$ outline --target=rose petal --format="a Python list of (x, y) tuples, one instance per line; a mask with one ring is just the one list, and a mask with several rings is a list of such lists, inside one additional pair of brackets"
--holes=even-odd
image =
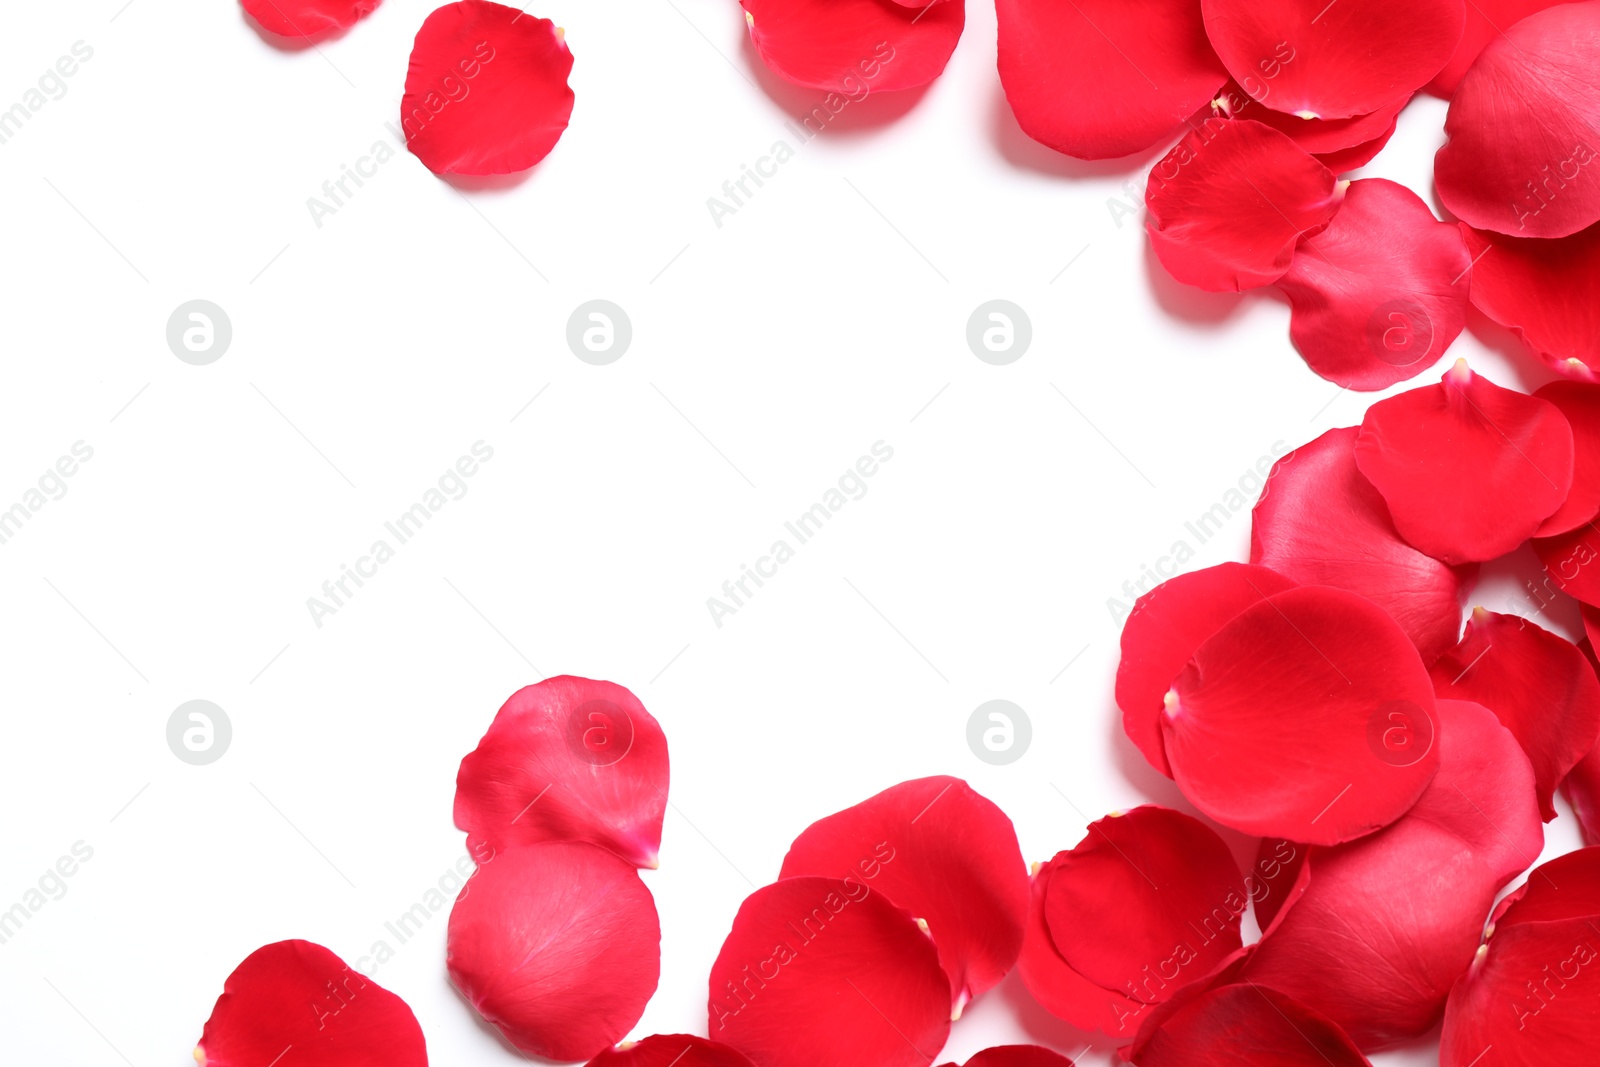
[[(1586, 845), (1600, 845), (1600, 742), (1597, 747), (1575, 766), (1562, 784), (1562, 791), (1572, 806)], [(1600, 661), (1596, 660), (1594, 643), (1600, 636), (1600, 610), (1584, 605), (1583, 616), (1588, 637), (1579, 645), (1599, 675)]]
[(563, 1061), (586, 1060), (614, 1044), (637, 1023), (658, 983), (660, 970), (660, 927), (653, 898), (633, 868), (602, 848), (583, 843), (536, 843), (501, 852), (475, 872), (457, 898), (448, 925), (447, 967), (452, 983), (483, 1017), (525, 1054)]
[(1549, 538), (1534, 540), (1533, 546), (1545, 568), (1547, 583), (1591, 606), (1600, 606), (1600, 520), (1593, 520), (1568, 533)]
[(742, 904), (710, 974), (710, 1036), (736, 1048), (762, 1067), (814, 1067), (818, 1062), (843, 1067), (926, 1067), (942, 1047), (949, 1033), (951, 992), (933, 943), (911, 915), (868, 887), (831, 878), (801, 877), (780, 880), (751, 894)]
[(749, 1060), (737, 1050), (697, 1036), (681, 1034), (652, 1035), (636, 1042), (626, 1042), (616, 1048), (606, 1050), (589, 1061), (588, 1067), (697, 1067), (753, 1067)]
[[(1054, 1051), (1036, 1045), (1009, 1045), (994, 1047), (980, 1051), (967, 1060), (964, 1067), (1074, 1067), (1073, 1061)], [(952, 1062), (943, 1067), (956, 1067)]]
[(1320, 232), (1340, 207), (1333, 173), (1284, 135), (1255, 121), (1213, 118), (1190, 131), (1150, 173), (1146, 191), (1147, 226), (1154, 249), (1166, 269), (1179, 281), (1212, 291), (1241, 291), (1274, 282), (1287, 271), (1295, 245), (1303, 236)]
[(1567, 3), (1535, 13), (1507, 28), (1485, 46), (1454, 92), (1444, 127), (1449, 139), (1435, 156), (1435, 183), (1441, 201), (1453, 214), (1472, 227), (1523, 237), (1556, 238), (1571, 235), (1600, 221), (1600, 86), (1591, 75), (1600, 63), (1600, 3)]
[(1475, 264), (1471, 276), (1471, 301), (1491, 320), (1513, 331), (1533, 353), (1561, 374), (1583, 381), (1600, 380), (1600, 225), (1560, 240), (1518, 239), (1462, 226), (1463, 234)]
[(958, 779), (940, 776), (905, 782), (812, 825), (797, 838), (784, 860), (780, 877), (817, 876), (840, 878), (875, 890), (926, 923), (954, 993), (955, 1014), (1010, 972), (1021, 950), (1028, 903), (1028, 877), (1012, 823), (999, 808)]
[[(1247, 118), (1268, 125), (1289, 137), (1304, 150), (1319, 157), (1365, 145), (1377, 138), (1385, 138), (1395, 125), (1397, 117), (1409, 101), (1410, 96), (1401, 96), (1377, 111), (1340, 119), (1316, 119), (1278, 111), (1252, 96), (1236, 83), (1231, 81), (1213, 102), (1213, 110), (1233, 118)], [(1266, 88), (1270, 100), (1270, 83), (1262, 83), (1258, 90)]]
[(263, 29), (278, 36), (294, 38), (309, 38), (320, 37), (350, 26), (376, 9), (381, 0), (240, 0), (242, 8)]
[(1454, 645), (1459, 637), (1462, 599), (1474, 571), (1453, 569), (1405, 544), (1395, 529), (1383, 499), (1356, 467), (1354, 452), (1357, 428), (1334, 429), (1280, 459), (1254, 512), (1251, 559), (1302, 584), (1322, 584), (1354, 591), (1383, 606), (1412, 638), (1425, 662), (1431, 662)]
[(545, 841), (587, 841), (608, 849), (637, 866), (656, 867), (669, 779), (667, 742), (659, 726), (629, 690), (610, 683), (562, 675), (522, 689), (506, 701), (476, 749), (461, 761), (454, 810), (455, 824), (466, 832), (473, 856), (491, 855), (523, 843)]
[(1302, 877), (1309, 848), (1285, 839), (1264, 838), (1258, 847), (1256, 867), (1248, 881), (1258, 926), (1264, 934), (1270, 930), (1287, 904), (1297, 899), (1296, 889), (1303, 893), (1308, 879)]
[(1462, 38), (1450, 60), (1425, 88), (1447, 100), (1453, 95), (1461, 80), (1486, 45), (1502, 36), (1504, 32), (1529, 15), (1568, 0), (1473, 0), (1466, 4), (1466, 21)]
[(1174, 684), (1162, 721), (1167, 754), (1182, 792), (1207, 816), (1243, 832), (1316, 844), (1338, 844), (1394, 822), (1414, 804), (1438, 768), (1438, 747), (1419, 742), (1400, 759), (1379, 743), (1392, 715), (1408, 716), (1419, 732), (1433, 725), (1434, 699), (1428, 675), (1411, 641), (1383, 609), (1358, 595), (1323, 586), (1285, 591), (1245, 610), (1204, 643)]
[(1389, 142), (1397, 128), (1397, 122), (1391, 122), (1388, 128), (1375, 138), (1356, 146), (1331, 152), (1317, 153), (1316, 158), (1337, 175), (1345, 174), (1365, 166), (1373, 160)]
[(1568, 421), (1554, 404), (1497, 385), (1473, 373), (1459, 360), (1437, 386), (1417, 388), (1376, 403), (1367, 412), (1354, 449), (1358, 468), (1383, 496), (1395, 525), (1406, 541), (1427, 554), (1451, 564), (1487, 561), (1507, 554), (1529, 539), (1569, 496), (1573, 478), (1574, 436)]
[(1546, 519), (1536, 535), (1542, 537), (1568, 532), (1583, 525), (1600, 514), (1600, 385), (1570, 381), (1550, 382), (1532, 395), (1555, 405), (1567, 419), (1574, 435), (1575, 457), (1572, 488), (1566, 501), (1558, 511)]
[(1459, 43), (1464, 22), (1463, 5), (1457, 0), (1419, 0), (1401, 5), (1380, 0), (1342, 0), (1330, 7), (1325, 0), (1279, 0), (1271, 5), (1249, 0), (1202, 0), (1206, 30), (1225, 66), (1249, 93), (1281, 112), (1325, 119), (1340, 119), (1375, 112), (1411, 95), (1437, 74)]
[(1600, 849), (1584, 848), (1561, 855), (1535, 868), (1527, 881), (1498, 904), (1494, 915), (1490, 937), (1497, 930), (1508, 930), (1517, 925), (1526, 925), (1600, 916)]
[(412, 51), (401, 106), (401, 122), (409, 149), (435, 174), (489, 175), (519, 172), (533, 167), (551, 151), (567, 127), (575, 97), (567, 82), (574, 61), (561, 33), (550, 20), (527, 16), (515, 8), (480, 0), (461, 0), (436, 9), (421, 25)]
[(1081, 159), (1107, 159), (1141, 151), (1167, 139), (1217, 93), (1227, 75), (1207, 41), (1198, 6), (1185, 0), (998, 0), (998, 69), (1003, 88), (1020, 126), (1030, 137), (1056, 150)]
[(1365, 1057), (1337, 1025), (1281, 993), (1259, 985), (1228, 985), (1203, 993), (1164, 1020), (1163, 1025), (1141, 1039), (1141, 1049), (1135, 1054), (1138, 1067), (1267, 1067), (1371, 1067)]
[(1491, 710), (1517, 739), (1534, 767), (1540, 806), (1546, 822), (1556, 817), (1551, 798), (1559, 782), (1594, 747), (1600, 734), (1600, 682), (1577, 647), (1519, 616), (1499, 614), (1476, 608), (1460, 644), (1434, 664), (1431, 672), (1440, 697), (1474, 701)]
[(1425, 203), (1407, 188), (1383, 179), (1362, 179), (1349, 184), (1341, 209), (1324, 232), (1300, 242), (1287, 272), (1277, 283), (1292, 303), (1291, 338), (1314, 372), (1348, 389), (1380, 389), (1416, 375), (1437, 360), (1465, 326), (1471, 262), (1457, 226), (1437, 221)]
[(945, 0), (912, 6), (888, 0), (741, 0), (755, 48), (770, 69), (793, 83), (858, 98), (865, 91), (895, 91), (929, 84), (943, 72), (964, 27), (964, 0)]
[(1160, 723), (1166, 693), (1200, 644), (1245, 608), (1273, 594), (1293, 588), (1293, 582), (1264, 567), (1229, 562), (1170, 579), (1138, 599), (1125, 622), (1121, 638), (1121, 657), (1116, 680), (1116, 700), (1123, 713), (1124, 731), (1156, 769), (1171, 777), (1171, 771), (1164, 752)]

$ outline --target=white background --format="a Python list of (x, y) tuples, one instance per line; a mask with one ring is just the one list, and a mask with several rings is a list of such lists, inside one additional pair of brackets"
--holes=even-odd
[[(1161, 153), (1113, 165), (1075, 164), (1025, 140), (1006, 111), (994, 71), (993, 9), (978, 1), (948, 73), (926, 92), (869, 98), (808, 145), (719, 230), (704, 203), (821, 97), (774, 81), (752, 56), (734, 0), (561, 1), (533, 11), (567, 27), (577, 102), (570, 131), (527, 180), (459, 190), (401, 152), (318, 229), (305, 200), (390, 133), (413, 36), (432, 0), (392, 0), (341, 38), (301, 52), (266, 44), (230, 0), (97, 0), (13, 6), (0, 46), (0, 107), (8, 107), (80, 39), (95, 55), (0, 151), (7, 386), (0, 395), (0, 506), (10, 506), (80, 439), (95, 455), (0, 553), (0, 629), (8, 693), (0, 755), (0, 908), (10, 907), (79, 839), (95, 854), (0, 952), (0, 996), (8, 1061), (177, 1067), (185, 1063), (227, 973), (261, 943), (302, 936), (355, 960), (464, 853), (450, 814), (456, 768), (507, 694), (549, 672), (609, 678), (632, 687), (669, 733), (674, 773), (661, 870), (646, 875), (664, 921), (663, 984), (635, 1033), (704, 1029), (705, 977), (740, 899), (775, 875), (789, 840), (810, 821), (910, 776), (960, 774), (1012, 815), (1029, 861), (1076, 844), (1088, 819), (1147, 800), (1182, 803), (1121, 738), (1110, 697), (1119, 630), (1106, 606), (1265, 454), (1359, 420), (1366, 402), (1311, 375), (1287, 342), (1287, 306), (1272, 292), (1230, 298), (1181, 289), (1152, 262), (1137, 215), (1107, 205)], [(374, 975), (416, 1010), (436, 1064), (516, 1061), (447, 985), (444, 912)], [(705, 602), (881, 439), (895, 457), (743, 610), (713, 626)], [(416, 539), (318, 629), (305, 604), (480, 439), (495, 455)], [(941, 1063), (1003, 1040), (1038, 1040), (1074, 1054), (1084, 1041), (1031, 1006), (1013, 977), (956, 1025)], [(981, 764), (964, 741), (968, 714), (992, 697), (1017, 701), (1033, 718), (1033, 748), (1011, 767)], [(232, 748), (210, 767), (184, 765), (166, 747), (167, 716), (195, 697), (218, 702), (233, 721)], [(562, 336), (571, 310), (597, 296), (627, 309), (635, 341), (613, 366), (580, 363)], [(997, 296), (1027, 309), (1035, 339), (1018, 363), (990, 367), (966, 348), (967, 315)], [(1445, 106), (1423, 98), (1369, 172), (1426, 190)], [(215, 365), (186, 366), (166, 348), (167, 316), (194, 297), (226, 308), (235, 339)], [(1452, 350), (1503, 384), (1538, 385), (1546, 376), (1482, 321)], [(1241, 513), (1191, 566), (1245, 557), (1249, 517)], [(1555, 851), (1576, 843), (1566, 814), (1549, 831)], [(1516, 611), (1511, 583), (1481, 601)]]

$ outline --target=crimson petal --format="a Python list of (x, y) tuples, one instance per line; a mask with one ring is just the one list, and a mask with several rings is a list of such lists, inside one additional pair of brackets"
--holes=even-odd
[(491, 855), (522, 843), (546, 841), (587, 841), (608, 849), (637, 866), (656, 867), (669, 778), (667, 742), (659, 726), (629, 690), (609, 682), (562, 676), (522, 688), (506, 701), (476, 749), (461, 761), (454, 810), (455, 825), (468, 833), (469, 849), (474, 856)]
[[(993, 1047), (980, 1051), (967, 1060), (964, 1067), (1075, 1067), (1072, 1060), (1054, 1051), (1036, 1045), (1009, 1045)], [(943, 1067), (956, 1067), (953, 1063)]]
[(869, 92), (909, 89), (928, 84), (942, 73), (964, 28), (964, 0), (938, 0), (913, 6), (889, 0), (741, 0), (754, 46), (767, 66), (790, 82), (859, 98)]
[(1107, 159), (1142, 151), (1169, 137), (1216, 94), (1228, 77), (1206, 38), (1198, 6), (1191, 0), (998, 0), (998, 69), (1004, 91), (1020, 126), (1030, 137), (1058, 151), (1082, 159)]
[(1437, 360), (1465, 326), (1471, 263), (1457, 225), (1437, 221), (1425, 203), (1407, 188), (1384, 179), (1363, 179), (1350, 183), (1342, 208), (1323, 233), (1300, 242), (1287, 272), (1277, 283), (1292, 303), (1291, 336), (1301, 354), (1316, 373), (1348, 389), (1379, 390), (1415, 375)]
[(524, 15), (520, 10), (484, 0), (461, 0), (436, 9), (417, 31), (401, 105), (401, 122), (409, 149), (435, 174), (489, 175), (519, 172), (533, 167), (551, 151), (567, 127), (575, 97), (567, 82), (574, 60), (561, 32), (551, 21)]
[(329, 949), (303, 940), (288, 940), (267, 945), (254, 951), (230, 974), (207, 1022), (194, 1057), (200, 1067), (254, 1067), (273, 1062), (292, 1046), (296, 1063), (305, 1067), (426, 1067), (428, 1062), (423, 1032), (405, 1001), (353, 970)]
[(1425, 88), (1446, 99), (1453, 95), (1461, 80), (1485, 47), (1526, 16), (1570, 0), (1472, 0), (1466, 5), (1466, 20), (1463, 35), (1451, 59)]
[(1537, 534), (1542, 537), (1568, 532), (1583, 525), (1600, 514), (1600, 385), (1578, 382), (1563, 381), (1548, 383), (1533, 395), (1555, 405), (1567, 419), (1574, 434), (1575, 456), (1572, 489), (1566, 501), (1557, 512), (1545, 520)]
[(241, 0), (241, 5), (248, 15), (265, 30), (279, 36), (293, 38), (315, 38), (349, 27), (376, 9), (381, 0)]
[(749, 1060), (737, 1050), (697, 1036), (681, 1034), (652, 1035), (636, 1042), (625, 1042), (616, 1048), (606, 1050), (589, 1061), (587, 1067), (696, 1067), (753, 1067)]
[(1303, 237), (1321, 231), (1340, 207), (1334, 174), (1279, 131), (1252, 120), (1212, 118), (1191, 131), (1151, 170), (1146, 190), (1147, 226), (1155, 252), (1168, 271), (1179, 281), (1212, 291), (1241, 291), (1275, 282), (1288, 270), (1295, 244)]
[(796, 839), (783, 862), (780, 877), (831, 876), (876, 890), (926, 923), (954, 993), (955, 1014), (1009, 973), (1021, 950), (1028, 903), (1028, 877), (1012, 823), (1000, 809), (959, 779), (940, 776), (905, 782), (813, 824)]
[(565, 1061), (585, 1060), (619, 1041), (639, 1020), (658, 983), (660, 968), (660, 927), (654, 901), (635, 869), (605, 850), (586, 843), (538, 843), (502, 852), (476, 870), (457, 898), (448, 923), (447, 969), (455, 988), (518, 1049), (530, 1055)]
[(1334, 1023), (1283, 994), (1259, 985), (1224, 985), (1197, 996), (1162, 1020), (1162, 1025), (1143, 1035), (1134, 1061), (1141, 1067), (1361, 1067), (1372, 1067), (1349, 1037)]
[(1514, 238), (1462, 226), (1463, 234), (1474, 261), (1471, 282), (1471, 302), (1491, 320), (1512, 330), (1533, 353), (1561, 374), (1583, 381), (1600, 380), (1600, 224), (1558, 240)]
[(1316, 158), (1337, 175), (1348, 173), (1366, 165), (1381, 152), (1391, 139), (1397, 128), (1397, 120), (1389, 125), (1387, 129), (1376, 137), (1353, 147), (1329, 152), (1316, 153)]
[(1600, 520), (1593, 520), (1568, 533), (1534, 541), (1534, 548), (1544, 566), (1549, 583), (1590, 606), (1600, 607)]
[(1213, 109), (1235, 118), (1247, 118), (1270, 126), (1288, 136), (1306, 151), (1319, 157), (1365, 145), (1391, 131), (1410, 97), (1402, 96), (1377, 111), (1340, 119), (1308, 118), (1276, 110), (1253, 97), (1235, 82), (1231, 82), (1213, 102)]

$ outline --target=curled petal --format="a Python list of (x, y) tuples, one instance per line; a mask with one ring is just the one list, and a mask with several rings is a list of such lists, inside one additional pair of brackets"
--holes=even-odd
[(469, 848), (474, 856), (492, 855), (523, 843), (546, 841), (587, 841), (609, 849), (636, 866), (656, 867), (667, 796), (669, 770), (666, 739), (659, 726), (629, 690), (609, 682), (562, 676), (523, 688), (508, 698), (476, 749), (461, 761), (454, 810), (455, 825), (468, 833)]
[(1146, 190), (1147, 224), (1153, 247), (1164, 266), (1179, 281), (1212, 291), (1241, 291), (1275, 282), (1288, 270), (1295, 245), (1302, 237), (1320, 232), (1340, 207), (1333, 173), (1280, 132), (1255, 121), (1212, 118), (1191, 131), (1151, 170)]
[(1600, 224), (1558, 240), (1520, 239), (1462, 226), (1463, 234), (1474, 262), (1471, 278), (1471, 302), (1491, 320), (1513, 331), (1533, 353), (1561, 374), (1582, 381), (1600, 380)]
[(1566, 534), (1535, 540), (1534, 547), (1544, 566), (1548, 580), (1561, 590), (1590, 606), (1600, 607), (1600, 518), (1589, 522)]
[(241, 0), (241, 5), (248, 15), (265, 30), (278, 36), (292, 38), (318, 38), (349, 27), (376, 9), (381, 0)]
[(1300, 242), (1288, 271), (1277, 283), (1292, 303), (1291, 338), (1316, 373), (1348, 389), (1378, 390), (1415, 375), (1437, 360), (1465, 326), (1471, 263), (1457, 226), (1437, 221), (1425, 203), (1407, 188), (1383, 179), (1362, 179), (1349, 184), (1344, 204), (1324, 232)]
[[(1562, 791), (1572, 805), (1586, 845), (1600, 845), (1600, 744), (1594, 749), (1568, 774), (1562, 786)], [(1582, 646), (1592, 665), (1600, 673), (1600, 662), (1595, 659), (1595, 641), (1600, 638), (1600, 610), (1584, 605), (1583, 615), (1588, 636)]]
[(948, 1039), (951, 992), (933, 943), (911, 915), (863, 884), (823, 877), (786, 878), (752, 893), (741, 906), (711, 972), (709, 1010), (711, 1039), (734, 1046), (762, 1067), (814, 1067), (819, 1063), (848, 1067), (926, 1067)]
[(1169, 137), (1217, 93), (1227, 75), (1207, 40), (1197, 4), (1178, 0), (998, 0), (998, 69), (1003, 88), (1020, 126), (1032, 138), (1056, 150), (1081, 159), (1115, 158), (1142, 151)]
[(406, 1002), (353, 969), (328, 949), (307, 941), (291, 940), (267, 945), (250, 954), (227, 978), (194, 1054), (199, 1067), (258, 1067), (282, 1056), (286, 1048), (294, 1048), (297, 1062), (307, 1067), (426, 1067), (428, 1062), (423, 1033)]
[[(1074, 1067), (1072, 1060), (1054, 1051), (1036, 1045), (1008, 1045), (989, 1048), (977, 1053), (967, 1060), (964, 1067)], [(944, 1067), (956, 1067), (952, 1062)]]
[(797, 838), (783, 862), (780, 877), (817, 876), (837, 878), (875, 890), (926, 923), (953, 991), (956, 1012), (997, 983), (1012, 969), (1021, 950), (1028, 900), (1028, 880), (1014, 828), (1002, 811), (961, 780), (942, 776), (905, 782), (812, 825)]
[(1258, 926), (1264, 933), (1269, 931), (1280, 915), (1305, 890), (1307, 879), (1301, 874), (1305, 869), (1308, 848), (1285, 839), (1264, 838), (1258, 847), (1256, 866), (1248, 881)]
[(858, 98), (867, 92), (902, 90), (926, 85), (942, 74), (964, 27), (964, 0), (943, 0), (913, 5), (887, 0), (741, 0), (754, 46), (769, 68), (793, 83)]
[(1377, 156), (1389, 142), (1397, 128), (1397, 119), (1377, 136), (1370, 140), (1350, 148), (1315, 154), (1316, 158), (1337, 175), (1345, 174), (1364, 166)]
[(1295, 583), (1266, 568), (1231, 562), (1172, 578), (1138, 599), (1125, 622), (1121, 638), (1121, 657), (1116, 680), (1116, 700), (1122, 711), (1125, 732), (1154, 767), (1170, 777), (1171, 773), (1164, 751), (1160, 727), (1165, 695), (1198, 646), (1245, 608), (1273, 594), (1292, 588)]
[(1213, 102), (1213, 109), (1235, 118), (1247, 118), (1270, 126), (1289, 137), (1304, 150), (1319, 157), (1364, 145), (1385, 135), (1394, 127), (1397, 117), (1409, 100), (1409, 96), (1400, 97), (1377, 111), (1340, 119), (1309, 118), (1276, 110), (1255, 99), (1235, 82), (1231, 82)]
[(561, 31), (550, 20), (526, 16), (516, 8), (481, 0), (459, 0), (434, 10), (419, 29), (411, 55), (401, 106), (401, 124), (410, 150), (435, 174), (491, 175), (519, 172), (533, 167), (551, 151), (567, 127), (575, 97), (567, 82), (574, 60)]
[(1600, 916), (1600, 849), (1590, 847), (1569, 852), (1536, 867), (1525, 884), (1503, 899), (1496, 909), (1490, 933), (1518, 926)]
[(1491, 710), (1515, 737), (1529, 757), (1535, 773), (1539, 802), (1546, 822), (1556, 816), (1551, 800), (1558, 783), (1595, 746), (1600, 730), (1600, 683), (1582, 653), (1571, 643), (1518, 616), (1499, 614), (1476, 608), (1460, 644), (1434, 664), (1431, 672), (1440, 697), (1473, 701)]
[(1472, 0), (1466, 5), (1466, 20), (1463, 35), (1450, 60), (1426, 87), (1429, 91), (1447, 99), (1453, 95), (1461, 80), (1485, 47), (1522, 19), (1538, 11), (1571, 0)]
[(1573, 432), (1575, 449), (1573, 481), (1570, 494), (1560, 509), (1544, 521), (1536, 536), (1545, 537), (1568, 532), (1583, 525), (1600, 514), (1600, 385), (1569, 381), (1549, 383), (1535, 392), (1535, 396), (1556, 406), (1567, 419)]
[(630, 1041), (601, 1053), (589, 1061), (588, 1067), (697, 1067), (754, 1067), (743, 1054), (727, 1046), (694, 1035), (670, 1034), (650, 1036), (636, 1042)]
[(1454, 92), (1444, 127), (1450, 139), (1435, 156), (1435, 183), (1441, 201), (1454, 215), (1472, 227), (1520, 237), (1555, 238), (1568, 236), (1600, 222), (1600, 85), (1591, 75), (1600, 63), (1600, 3), (1566, 3), (1536, 13), (1507, 28), (1485, 46)]
[(1379, 0), (1343, 0), (1330, 7), (1325, 0), (1282, 0), (1269, 4), (1245, 0), (1202, 0), (1207, 33), (1229, 71), (1250, 95), (1283, 113), (1326, 119), (1341, 119), (1376, 112), (1410, 96), (1437, 74), (1459, 43), (1464, 22), (1463, 5), (1457, 0), (1419, 0), (1401, 5)]
[(1472, 573), (1450, 567), (1405, 543), (1396, 531), (1383, 498), (1357, 469), (1354, 453), (1357, 428), (1334, 429), (1280, 459), (1254, 512), (1251, 560), (1303, 584), (1322, 584), (1354, 591), (1383, 606), (1410, 635), (1425, 662), (1431, 662), (1458, 642), (1464, 586)]
[(1358, 468), (1383, 496), (1395, 525), (1406, 541), (1427, 554), (1451, 564), (1487, 561), (1508, 553), (1530, 538), (1569, 496), (1573, 480), (1574, 436), (1567, 419), (1553, 403), (1500, 387), (1469, 370), (1464, 361), (1458, 361), (1437, 386), (1417, 388), (1376, 403), (1367, 412), (1354, 450)]
[[(1393, 823), (1414, 804), (1438, 768), (1433, 687), (1414, 646), (1387, 612), (1361, 596), (1328, 587), (1303, 587), (1280, 593), (1242, 612), (1203, 644), (1173, 686), (1162, 721), (1167, 753), (1179, 787), (1204, 814), (1242, 832), (1315, 844), (1338, 844)], [(1397, 716), (1418, 736), (1398, 753), (1383, 740)]]
[(1335, 1023), (1277, 991), (1260, 985), (1232, 984), (1203, 992), (1163, 1019), (1161, 1026), (1142, 1036), (1133, 1061), (1140, 1067), (1255, 1067), (1371, 1067), (1358, 1048)]

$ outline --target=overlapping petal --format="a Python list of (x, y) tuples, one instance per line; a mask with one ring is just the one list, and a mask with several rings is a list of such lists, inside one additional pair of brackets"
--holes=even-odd
[(1471, 280), (1471, 302), (1490, 319), (1513, 331), (1533, 353), (1561, 374), (1583, 381), (1600, 380), (1600, 224), (1569, 237), (1553, 240), (1514, 238), (1462, 226), (1463, 234), (1474, 262)]
[(767, 66), (790, 82), (855, 97), (866, 91), (893, 91), (926, 85), (942, 73), (960, 37), (965, 19), (964, 0), (937, 0), (913, 6), (890, 0), (741, 0), (754, 46)]
[(1191, 999), (1161, 1020), (1161, 1025), (1142, 1035), (1132, 1059), (1139, 1067), (1356, 1067), (1371, 1067), (1352, 1040), (1332, 1021), (1277, 991), (1260, 985), (1230, 984), (1209, 990)]
[(587, 1067), (754, 1067), (743, 1054), (732, 1048), (697, 1036), (681, 1034), (651, 1035), (639, 1041), (629, 1041), (599, 1054), (589, 1061)]
[(1545, 520), (1536, 535), (1543, 537), (1569, 532), (1600, 515), (1600, 384), (1563, 381), (1549, 383), (1532, 395), (1556, 406), (1566, 418), (1573, 432), (1575, 449), (1572, 486), (1568, 498), (1557, 512)]
[(239, 0), (248, 15), (267, 32), (286, 38), (319, 38), (350, 26), (376, 9), (382, 0)]
[[(988, 1048), (977, 1053), (967, 1060), (964, 1067), (1075, 1067), (1072, 1060), (1054, 1051), (1035, 1045), (1008, 1045)], [(956, 1067), (952, 1062), (944, 1067)]]
[(1528, 15), (1570, 0), (1473, 0), (1466, 4), (1466, 20), (1462, 37), (1449, 61), (1427, 86), (1428, 90), (1447, 99), (1453, 95), (1461, 80), (1485, 47)]
[(1231, 82), (1213, 102), (1213, 109), (1235, 118), (1247, 118), (1270, 126), (1289, 137), (1304, 150), (1319, 157), (1364, 145), (1383, 136), (1394, 127), (1397, 117), (1409, 101), (1410, 96), (1402, 96), (1377, 111), (1340, 119), (1320, 119), (1282, 112), (1255, 98), (1236, 82)]
[(1397, 119), (1377, 136), (1370, 140), (1349, 148), (1315, 154), (1316, 158), (1337, 175), (1342, 175), (1362, 167), (1372, 161), (1387, 145), (1397, 128)]
[(1600, 519), (1590, 521), (1568, 533), (1534, 541), (1534, 548), (1544, 566), (1549, 584), (1591, 606), (1600, 607)]

